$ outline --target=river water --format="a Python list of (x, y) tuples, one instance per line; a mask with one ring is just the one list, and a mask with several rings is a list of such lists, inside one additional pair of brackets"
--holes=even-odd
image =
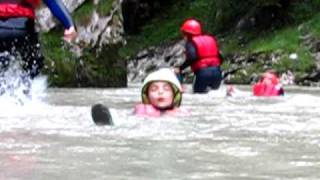
[[(60, 179), (77, 180), (81, 179), (100, 180), (110, 179), (115, 180), (152, 180), (156, 179), (163, 180), (193, 179), (270, 180), (286, 179), (299, 180), (320, 180), (320, 89), (315, 88), (287, 87), (287, 96), (274, 98), (257, 98), (249, 96), (225, 97), (223, 90), (203, 95), (195, 95), (191, 93), (191, 87), (187, 85), (187, 91), (184, 95), (182, 106), (190, 110), (190, 115), (180, 117), (140, 118), (132, 115), (132, 108), (140, 99), (139, 84), (131, 84), (128, 88), (118, 89), (46, 89), (38, 100), (29, 102), (23, 106), (1, 101), (0, 120), (0, 179), (13, 180), (29, 179), (36, 180), (53, 180)], [(90, 114), (90, 106), (96, 103), (102, 103), (109, 106), (116, 125), (112, 127), (98, 127), (93, 124)], [(245, 91), (249, 91), (249, 87), (238, 87)]]

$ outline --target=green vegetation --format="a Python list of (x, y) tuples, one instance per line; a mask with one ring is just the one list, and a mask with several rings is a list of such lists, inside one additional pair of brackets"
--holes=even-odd
[(87, 24), (90, 20), (91, 19), (94, 8), (94, 4), (93, 1), (85, 1), (83, 5), (74, 12), (72, 16), (73, 16), (74, 21), (78, 24)]
[(305, 24), (305, 29), (306, 29), (316, 36), (319, 37), (320, 37), (320, 23), (319, 21), (320, 17), (320, 13), (318, 13), (313, 17), (315, 18), (313, 18)]
[[(209, 9), (208, 4), (212, 0), (200, 0), (194, 1), (188, 0), (181, 1), (177, 1), (172, 5), (161, 10), (161, 14), (157, 14), (152, 20), (142, 27), (141, 32), (137, 35), (127, 37), (129, 43), (124, 47), (120, 49), (120, 55), (123, 57), (128, 57), (134, 55), (139, 51), (145, 48), (152, 46), (156, 46), (168, 43), (174, 40), (181, 38), (181, 35), (179, 30), (180, 26), (186, 18), (194, 17), (198, 19), (203, 20), (207, 19), (209, 14)], [(207, 25), (206, 21), (204, 21), (204, 25)]]
[[(203, 22), (204, 30), (217, 36), (221, 49), (226, 56), (233, 54), (269, 54), (277, 52), (282, 52), (276, 63), (269, 63), (267, 68), (272, 68), (280, 72), (284, 72), (291, 69), (298, 77), (313, 70), (315, 63), (310, 51), (304, 41), (303, 37), (307, 35), (315, 39), (320, 39), (320, 13), (318, 13), (320, 8), (320, 0), (307, 1), (301, 0), (294, 1), (278, 0), (250, 0), (242, 2), (240, 6), (238, 0), (175, 0), (168, 6), (162, 7), (156, 11), (152, 19), (148, 19), (140, 29), (139, 33), (127, 37), (127, 45), (111, 49), (114, 54), (113, 58), (124, 59), (135, 55), (140, 51), (151, 46), (156, 46), (168, 44), (181, 39), (181, 35), (179, 29), (184, 20), (191, 17), (196, 18)], [(42, 36), (48, 68), (52, 84), (61, 86), (69, 84), (77, 79), (76, 75), (77, 58), (73, 57), (66, 49), (61, 39), (61, 30), (56, 30)], [(99, 14), (106, 15), (111, 9), (113, 0), (100, 1), (96, 7), (92, 1), (86, 1), (73, 15), (77, 24), (84, 24), (90, 20), (93, 9), (96, 8)], [(103, 79), (100, 73), (114, 74), (118, 72), (105, 72), (96, 61), (91, 50), (87, 50), (85, 57), (81, 60), (88, 63), (88, 71), (92, 71), (91, 78)], [(249, 82), (249, 76), (254, 73), (258, 74), (265, 69), (266, 63), (258, 61), (252, 64), (243, 71), (239, 71), (236, 75), (235, 81), (244, 82)], [(279, 21), (269, 21), (267, 25), (259, 24), (259, 17), (264, 10), (269, 10), (275, 7), (278, 11)], [(240, 20), (247, 20), (252, 17), (256, 17), (256, 25), (244, 30), (237, 29), (237, 25)], [(232, 65), (228, 62), (225, 62), (222, 68), (227, 69)], [(299, 57), (295, 60), (290, 59), (289, 56), (294, 53)], [(51, 72), (50, 68), (54, 64), (55, 70)], [(290, 2), (289, 5), (283, 2)]]
[[(71, 53), (67, 43), (63, 42), (63, 28), (56, 28), (48, 33), (41, 34), (42, 49), (46, 58), (44, 72), (45, 74), (49, 75), (49, 83), (51, 86), (66, 87), (74, 87), (79, 85), (84, 86), (99, 86), (103, 87), (110, 86), (119, 86), (120, 83), (114, 83), (114, 81), (123, 82), (127, 82), (122, 78), (126, 76), (126, 72), (120, 69), (125, 66), (120, 64), (126, 62), (116, 62), (115, 59), (120, 59), (114, 47), (104, 47), (100, 53), (108, 54), (103, 56), (98, 54), (94, 49), (83, 49), (84, 55), (80, 58)], [(87, 1), (73, 13), (73, 18), (77, 25), (84, 25), (88, 23), (92, 16), (92, 12), (97, 8), (97, 12), (103, 15), (108, 14), (112, 6), (113, 0), (107, 0), (105, 1), (100, 1), (98, 5), (94, 5), (93, 1)], [(120, 49), (117, 46), (116, 49)], [(126, 84), (122, 84), (123, 87)]]
[[(181, 39), (179, 28), (182, 22), (187, 18), (194, 17), (202, 21), (204, 25), (205, 30), (216, 35), (224, 55), (242, 53), (243, 54), (261, 53), (270, 54), (274, 52), (281, 52), (281, 57), (277, 62), (268, 64), (268, 68), (272, 68), (280, 72), (293, 71), (298, 77), (306, 72), (310, 72), (315, 66), (310, 50), (305, 46), (301, 37), (310, 33), (316, 38), (320, 38), (320, 15), (318, 11), (320, 8), (320, 0), (310, 2), (298, 1), (274, 0), (252, 0), (241, 2), (241, 7), (238, 0), (218, 0), (214, 1), (208, 0), (201, 0), (193, 1), (189, 0), (187, 1), (177, 1), (171, 6), (165, 9), (142, 28), (140, 34), (128, 37), (128, 44), (124, 47), (120, 49), (120, 56), (125, 57), (135, 55), (138, 51), (151, 46), (157, 46)], [(245, 71), (240, 71), (237, 73), (239, 81), (245, 82), (249, 82), (249, 76), (254, 73), (258, 74), (265, 70), (267, 64), (257, 62), (250, 67), (246, 67)], [(260, 13), (271, 9), (275, 9), (279, 16), (278, 21), (270, 21), (268, 25), (259, 25), (259, 16), (265, 17)], [(248, 19), (251, 17), (256, 17), (257, 26), (245, 31), (240, 31), (236, 29), (237, 22), (242, 19)], [(298, 57), (297, 61), (289, 59), (289, 54), (296, 53)], [(231, 64), (225, 63), (222, 68), (228, 69)], [(303, 25), (303, 30), (300, 29)]]
[(104, 16), (108, 14), (112, 7), (113, 1), (114, 0), (102, 0), (104, 1), (99, 1), (98, 5), (96, 6), (97, 10), (98, 13), (102, 16)]
[(49, 75), (49, 81), (51, 85), (64, 86), (70, 86), (75, 80), (75, 76), (72, 76), (72, 74), (76, 74), (75, 69), (75, 59), (72, 53), (68, 51), (66, 45), (62, 39), (62, 35), (63, 30), (57, 30), (52, 32), (41, 35), (42, 47), (43, 52), (46, 58), (46, 68), (44, 69), (45, 73)]
[[(240, 7), (238, 1), (234, 0), (219, 0), (215, 1), (207, 0), (199, 0), (195, 1), (187, 0), (185, 1), (177, 1), (171, 6), (165, 9), (143, 27), (138, 35), (128, 37), (128, 44), (120, 50), (120, 54), (124, 57), (131, 56), (141, 50), (150, 46), (155, 46), (173, 41), (181, 38), (179, 28), (183, 21), (188, 18), (194, 17), (202, 21), (204, 25), (204, 29), (211, 33), (216, 34), (220, 39), (225, 39), (221, 44), (225, 53), (247, 50), (255, 52), (260, 51), (270, 51), (283, 48), (290, 51), (296, 49), (299, 43), (299, 34), (297, 26), (305, 20), (315, 14), (318, 9), (320, 4), (314, 1), (310, 4), (301, 2), (289, 11), (288, 16), (296, 25), (285, 24), (284, 28), (280, 28), (275, 30), (266, 30), (254, 29), (249, 32), (234, 33), (235, 20), (239, 20), (241, 17), (245, 17), (258, 12), (262, 8), (270, 6), (279, 6), (280, 0), (253, 0), (242, 2)], [(319, 23), (315, 20), (319, 18), (315, 18), (311, 28), (320, 31), (317, 26)], [(242, 43), (239, 37), (245, 37), (245, 43)], [(246, 45), (245, 49), (242, 48)]]
[(77, 24), (87, 24), (90, 20), (92, 18), (92, 14), (94, 10), (94, 9), (102, 16), (104, 16), (108, 14), (112, 8), (113, 0), (102, 0), (104, 1), (99, 1), (99, 2), (96, 6), (93, 1), (86, 1), (82, 4), (80, 8), (79, 8), (74, 12), (72, 16), (75, 22), (77, 22)]
[(287, 28), (276, 31), (263, 35), (259, 38), (257, 38), (248, 44), (246, 47), (250, 52), (264, 52), (271, 51), (279, 49), (293, 52), (298, 48), (299, 44), (299, 33), (297, 29), (295, 28), (289, 27), (291, 28)]
[[(304, 34), (298, 30), (299, 25), (290, 26), (271, 32), (264, 32), (258, 37), (252, 39), (241, 46), (241, 44), (237, 38), (231, 38), (235, 35), (227, 37), (222, 44), (222, 51), (226, 54), (234, 54), (241, 53), (243, 54), (262, 53), (266, 54), (277, 53), (281, 54), (280, 59), (274, 63), (267, 65), (267, 69), (273, 69), (281, 73), (286, 72), (289, 70), (295, 73), (296, 79), (300, 79), (306, 72), (311, 72), (315, 66), (315, 62), (313, 58), (309, 49), (305, 45), (301, 38)], [(266, 64), (257, 62), (256, 63), (246, 68), (246, 73), (244, 74), (242, 70), (236, 73), (237, 78), (233, 82), (249, 82), (249, 78), (251, 74), (258, 74), (266, 70)], [(227, 70), (232, 65), (229, 63), (224, 63), (222, 68)], [(298, 58), (294, 60), (289, 58), (290, 54), (297, 54)], [(311, 21), (309, 21), (303, 25), (308, 27), (307, 29), (314, 30), (311, 26), (306, 25)], [(313, 31), (308, 31), (308, 33), (313, 33)], [(320, 36), (316, 36), (319, 38)], [(310, 20), (313, 21), (314, 19)]]

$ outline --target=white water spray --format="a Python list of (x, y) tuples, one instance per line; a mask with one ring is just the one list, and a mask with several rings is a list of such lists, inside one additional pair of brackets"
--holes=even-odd
[(15, 57), (6, 52), (3, 53), (0, 53), (1, 62), (0, 71), (0, 103), (2, 107), (6, 107), (6, 111), (9, 109), (15, 109), (10, 107), (23, 106), (27, 104), (34, 103), (40, 103), (45, 96), (45, 90), (47, 87), (47, 81), (46, 77), (39, 77), (32, 80), (27, 73), (22, 68), (22, 63), (24, 62), (19, 59), (22, 57)]

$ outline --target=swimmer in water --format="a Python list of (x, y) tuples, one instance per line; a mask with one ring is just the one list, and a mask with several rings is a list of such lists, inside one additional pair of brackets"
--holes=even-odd
[[(141, 96), (142, 102), (138, 104), (134, 107), (134, 115), (142, 117), (159, 117), (163, 115), (168, 115), (173, 116), (182, 115), (188, 113), (188, 112), (180, 107), (182, 99), (182, 87), (173, 70), (167, 68), (163, 68), (149, 74), (145, 79), (142, 86), (141, 92)], [(99, 125), (112, 125), (112, 118), (109, 111), (107, 107), (101, 104), (97, 104), (92, 107), (92, 116), (95, 123)]]
[[(252, 93), (254, 96), (265, 97), (280, 96), (284, 95), (284, 90), (281, 84), (278, 76), (275, 72), (270, 70), (270, 71), (265, 72), (260, 78), (259, 81), (252, 86)], [(239, 96), (237, 95), (242, 94), (244, 93), (236, 89), (232, 86), (229, 86), (227, 89), (227, 96)]]

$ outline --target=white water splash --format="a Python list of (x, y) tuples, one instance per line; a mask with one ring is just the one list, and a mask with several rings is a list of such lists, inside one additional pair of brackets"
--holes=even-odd
[[(47, 87), (47, 77), (39, 77), (32, 80), (26, 72), (22, 68), (22, 61), (17, 58), (7, 54), (8, 53), (3, 53), (5, 54), (0, 54), (2, 58), (8, 58), (1, 64), (0, 73), (0, 103), (3, 108), (4, 106), (6, 110), (14, 110), (16, 106), (21, 106), (32, 103), (39, 102), (45, 97), (45, 91)], [(1, 112), (5, 109), (2, 108)]]

